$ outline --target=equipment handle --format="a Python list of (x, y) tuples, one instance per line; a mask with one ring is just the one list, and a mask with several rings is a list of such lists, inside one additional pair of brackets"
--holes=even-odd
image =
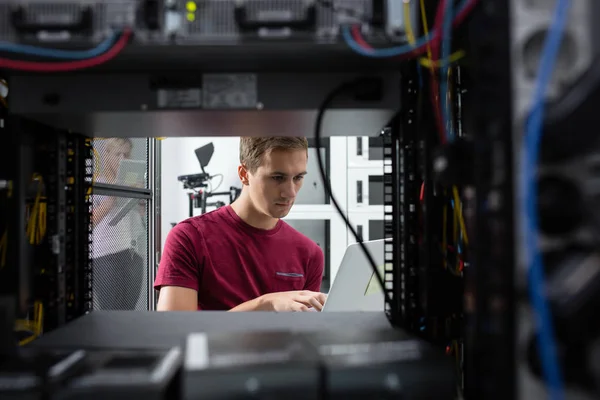
[(70, 22), (51, 21), (45, 22), (30, 22), (26, 17), (26, 13), (23, 7), (20, 7), (12, 12), (12, 22), (14, 29), (20, 33), (36, 33), (42, 31), (46, 31), (59, 32), (66, 31), (74, 33), (82, 33), (91, 32), (93, 28), (93, 13), (91, 8), (87, 7), (81, 10), (79, 18)]
[(363, 181), (361, 180), (357, 180), (356, 185), (357, 185), (357, 189), (356, 200), (357, 204), (362, 204), (363, 202)]
[(309, 30), (316, 28), (317, 20), (316, 7), (314, 3), (307, 5), (303, 18), (297, 19), (292, 18), (293, 12), (288, 10), (266, 10), (257, 13), (256, 19), (249, 18), (247, 8), (245, 3), (236, 6), (234, 14), (236, 22), (240, 30), (246, 31), (257, 30), (261, 28), (270, 28), (274, 29), (281, 28), (288, 28), (298, 30)]

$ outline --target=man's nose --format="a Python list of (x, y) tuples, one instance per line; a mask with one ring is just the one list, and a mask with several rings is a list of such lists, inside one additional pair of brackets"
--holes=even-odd
[(289, 199), (293, 199), (296, 195), (297, 191), (296, 186), (293, 181), (287, 181), (282, 189), (282, 193), (281, 194), (282, 198)]

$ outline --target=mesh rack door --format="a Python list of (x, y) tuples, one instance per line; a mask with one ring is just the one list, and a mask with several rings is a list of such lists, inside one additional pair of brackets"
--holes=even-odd
[(149, 205), (152, 194), (149, 188), (148, 174), (149, 168), (149, 138), (132, 139), (109, 138), (94, 140), (94, 186), (92, 200), (92, 217), (93, 223), (90, 253), (93, 276), (93, 310), (146, 310), (150, 307), (148, 303), (149, 249)]

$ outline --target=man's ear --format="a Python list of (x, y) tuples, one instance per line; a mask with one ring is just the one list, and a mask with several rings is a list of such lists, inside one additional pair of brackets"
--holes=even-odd
[(243, 164), (238, 166), (238, 175), (242, 184), (246, 187), (249, 183), (249, 173), (246, 167)]

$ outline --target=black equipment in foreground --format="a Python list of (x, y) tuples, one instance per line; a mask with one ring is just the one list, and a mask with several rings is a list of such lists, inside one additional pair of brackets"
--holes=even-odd
[(387, 330), (364, 330), (355, 332), (318, 332), (306, 334), (292, 333), (288, 331), (221, 334), (194, 333), (187, 336), (181, 386), (183, 400), (284, 399), (314, 400), (327, 399), (335, 400), (372, 399), (453, 399), (456, 392), (457, 384), (453, 363), (442, 351), (423, 341), (399, 331)]
[(178, 347), (167, 350), (137, 351), (84, 350), (70, 351), (50, 351), (27, 348), (22, 350), (16, 355), (0, 362), (0, 398), (5, 399), (57, 400), (80, 399), (125, 399), (142, 398), (146, 400), (156, 400), (172, 398), (167, 392), (171, 384), (177, 384), (173, 380), (181, 365), (181, 351)]
[[(365, 399), (453, 399), (456, 392), (456, 375), (453, 359), (444, 354), (444, 348), (433, 346), (402, 331), (392, 329), (384, 313), (250, 313), (188, 312), (174, 313), (98, 311), (83, 317), (69, 325), (49, 333), (22, 350), (35, 354), (49, 354), (59, 349), (66, 354), (84, 354), (83, 359), (64, 376), (59, 385), (46, 386), (48, 399), (191, 399), (214, 400), (241, 399)], [(0, 389), (0, 398), (6, 398)]]
[(294, 333), (288, 331), (220, 333), (193, 333), (188, 335), (183, 346), (166, 349), (139, 350), (107, 349), (55, 350), (23, 347), (17, 355), (0, 361), (0, 399), (50, 399), (54, 400), (103, 399), (187, 400), (282, 399), (314, 400), (393, 399), (453, 399), (457, 385), (453, 363), (442, 350), (401, 331), (388, 329), (363, 331)]
[(191, 334), (187, 337), (185, 362), (182, 378), (182, 399), (187, 400), (214, 399), (261, 399), (265, 398), (299, 400), (315, 400), (320, 398), (321, 380), (318, 355), (314, 348), (297, 335), (287, 332), (261, 332), (224, 335), (197, 333)]

